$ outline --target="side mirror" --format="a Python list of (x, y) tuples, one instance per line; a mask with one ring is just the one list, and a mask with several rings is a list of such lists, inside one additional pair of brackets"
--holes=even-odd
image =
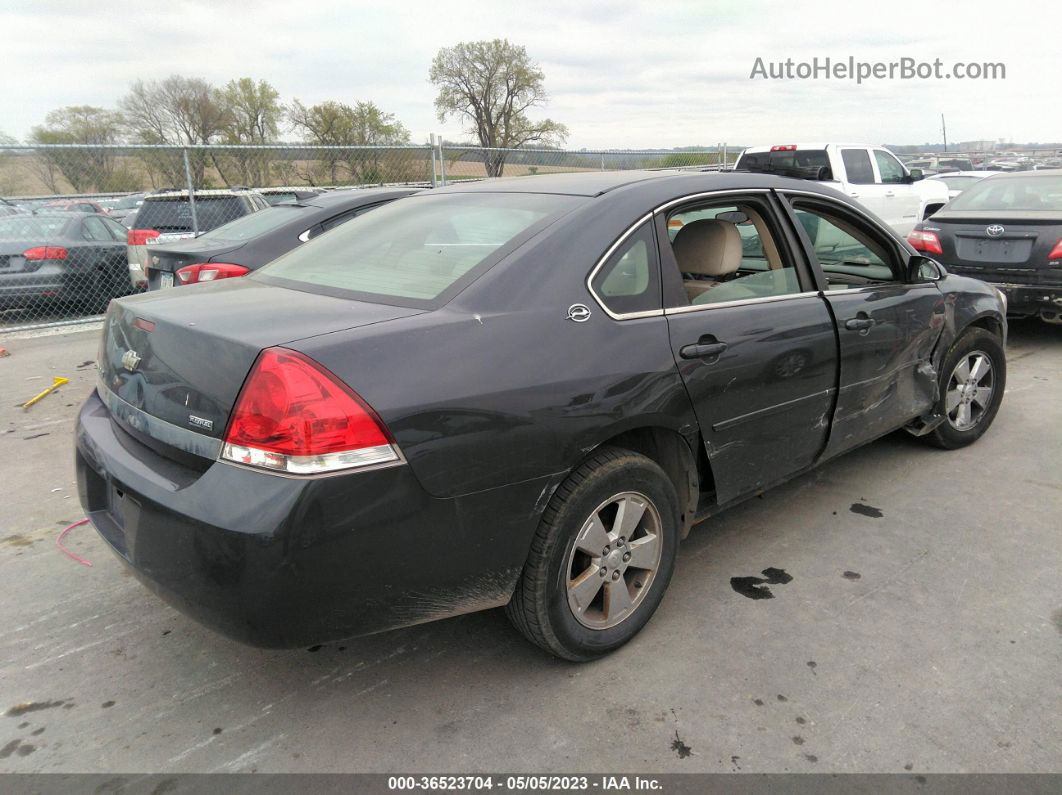
[(924, 179), (924, 174), (922, 168), (912, 168), (909, 172), (909, 176), (910, 182), (915, 182)]
[(907, 282), (912, 283), (937, 282), (943, 279), (946, 275), (946, 271), (942, 265), (933, 259), (920, 255), (915, 255), (909, 259), (907, 267)]

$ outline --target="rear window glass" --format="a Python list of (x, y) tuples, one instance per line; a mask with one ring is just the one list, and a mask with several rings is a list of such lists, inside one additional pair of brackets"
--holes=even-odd
[(959, 177), (938, 177), (934, 178), (944, 183), (950, 190), (964, 190), (981, 179), (980, 177), (964, 176)]
[[(141, 206), (137, 214), (136, 227), (144, 229), (154, 229), (165, 232), (178, 231), (192, 231), (191, 205), (187, 198), (157, 199), (148, 198)], [(199, 231), (206, 231), (214, 229), (229, 221), (247, 214), (238, 197), (202, 197), (196, 196), (196, 208)]]
[(761, 171), (781, 171), (794, 168), (812, 168), (829, 167), (829, 156), (825, 150), (806, 149), (808, 150), (782, 150), (769, 152), (745, 153), (741, 156), (735, 168), (744, 170)]
[(989, 211), (1062, 211), (1062, 177), (1016, 177), (992, 177), (973, 184), (948, 204), (947, 210)]
[(200, 239), (210, 241), (245, 241), (277, 228), (282, 225), (297, 218), (306, 212), (301, 208), (294, 206), (286, 207), (271, 207), (239, 218), (224, 224), (201, 236)]
[(288, 253), (257, 272), (262, 276), (349, 293), (418, 302), (431, 302), (502, 250), (539, 229), (546, 223), (585, 200), (580, 197), (537, 194), (471, 193), (438, 195), (398, 201), (354, 219)]
[(67, 218), (59, 218), (24, 216), (7, 216), (0, 219), (0, 239), (14, 240), (29, 239), (45, 239), (59, 236), (71, 221)]
[(264, 194), (265, 200), (271, 205), (275, 205), (279, 203), (294, 201), (297, 197), (296, 192), (286, 192), (282, 193), (268, 193)]

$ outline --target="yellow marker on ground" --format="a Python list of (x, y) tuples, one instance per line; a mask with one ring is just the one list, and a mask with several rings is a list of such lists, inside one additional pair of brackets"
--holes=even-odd
[(64, 377), (55, 377), (53, 384), (30, 399), (22, 405), (23, 410), (27, 409), (45, 397), (54, 390), (63, 385), (69, 383), (69, 379)]

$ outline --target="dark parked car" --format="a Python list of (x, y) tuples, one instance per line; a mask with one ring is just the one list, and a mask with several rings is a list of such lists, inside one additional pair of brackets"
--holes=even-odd
[(373, 208), (415, 192), (419, 188), (381, 188), (343, 191), (318, 195), (275, 206), (225, 224), (195, 239), (152, 247), (148, 253), (148, 290), (244, 275), (260, 267), (304, 242)]
[(948, 449), (972, 443), (989, 427), (1004, 395), (1006, 318), (1000, 294), (982, 282), (946, 273), (844, 195), (822, 185), (768, 175), (655, 171), (533, 176), (426, 191), (373, 211), (293, 250), (248, 277), (121, 299), (107, 313), (97, 388), (80, 410), (76, 434), (79, 492), (84, 509), (104, 539), (144, 583), (187, 614), (242, 641), (278, 647), (315, 643), (503, 605), (521, 633), (567, 660), (585, 660), (607, 653), (636, 635), (662, 601), (682, 539), (697, 521), (900, 427)]
[(908, 239), (915, 248), (940, 260), (952, 272), (982, 279), (1006, 293), (1009, 314), (1017, 316), (1039, 315), (1046, 322), (1062, 324), (1062, 170), (1042, 170), (995, 175), (976, 182), (935, 214), (915, 227)]
[(40, 211), (45, 212), (59, 212), (61, 211), (108, 215), (108, 209), (97, 201), (84, 199), (57, 199), (45, 202), (39, 206)]
[(125, 229), (108, 217), (78, 213), (37, 211), (34, 215), (27, 213), (0, 217), (0, 306), (7, 308), (37, 305), (43, 301), (79, 305), (92, 311), (102, 311), (111, 298), (129, 294), (126, 266)]
[(188, 190), (163, 190), (147, 195), (136, 212), (127, 234), (129, 277), (134, 288), (147, 288), (146, 270), (151, 246), (193, 238), (231, 221), (270, 207), (265, 199), (255, 191), (244, 188), (195, 190), (195, 217)]

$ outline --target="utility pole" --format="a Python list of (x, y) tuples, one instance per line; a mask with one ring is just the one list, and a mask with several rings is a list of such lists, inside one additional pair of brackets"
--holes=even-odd
[(946, 154), (947, 150), (947, 139), (945, 119), (943, 112), (941, 115), (942, 131), (943, 135), (944, 151)]

